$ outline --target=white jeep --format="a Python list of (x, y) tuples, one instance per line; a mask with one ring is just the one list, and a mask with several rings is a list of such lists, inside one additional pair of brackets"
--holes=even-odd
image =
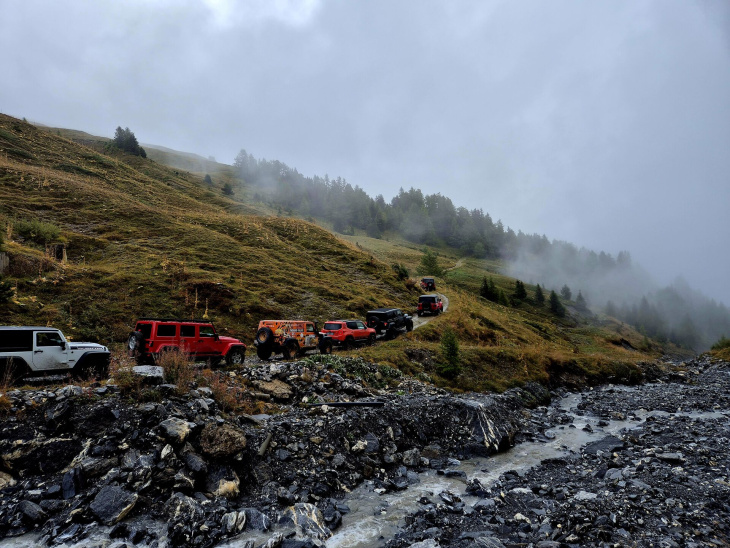
[(76, 377), (107, 376), (110, 358), (110, 353), (107, 347), (96, 343), (67, 341), (62, 332), (56, 328), (25, 326), (0, 326), (0, 382), (11, 383), (29, 376), (48, 375), (71, 373)]

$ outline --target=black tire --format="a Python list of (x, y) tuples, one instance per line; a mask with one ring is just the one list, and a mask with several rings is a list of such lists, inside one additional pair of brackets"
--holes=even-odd
[(331, 340), (327, 339), (323, 339), (319, 344), (319, 350), (321, 354), (323, 354), (327, 355), (332, 354), (333, 348), (333, 346)]
[(367, 341), (367, 345), (370, 346), (374, 345), (376, 341), (376, 336), (375, 334), (371, 334), (368, 338)]
[(102, 380), (108, 378), (109, 374), (109, 356), (105, 357), (94, 357), (82, 364), (81, 368), (74, 368), (73, 373), (74, 378), (82, 380)]
[(355, 346), (355, 342), (353, 338), (351, 337), (347, 337), (344, 342), (343, 345), (343, 349), (347, 351), (352, 350)]
[(295, 359), (299, 352), (299, 348), (298, 344), (294, 341), (290, 340), (285, 343), (282, 354), (284, 359), (288, 360)]
[(15, 385), (31, 374), (31, 372), (27, 365), (24, 363), (13, 362), (13, 359), (3, 361), (2, 365), (0, 365), (0, 381), (2, 385), (9, 386)]
[(407, 332), (411, 332), (413, 329), (413, 323), (412, 321), (408, 321), (406, 324), (406, 330)]
[(241, 348), (236, 347), (231, 349), (227, 354), (225, 358), (227, 366), (241, 366), (244, 364), (245, 356), (245, 351)]
[(144, 341), (144, 337), (141, 331), (134, 331), (129, 334), (127, 345), (130, 357), (139, 358)]
[(270, 344), (273, 340), (274, 335), (271, 329), (267, 327), (262, 327), (257, 331), (256, 336), (256, 340), (259, 346), (266, 346)]
[(272, 353), (272, 351), (270, 347), (266, 346), (262, 347), (263, 346), (258, 346), (257, 349), (257, 355), (261, 360), (266, 361), (271, 357)]
[(396, 333), (395, 329), (390, 328), (389, 327), (385, 333), (385, 339), (388, 340), (394, 339), (396, 335)]

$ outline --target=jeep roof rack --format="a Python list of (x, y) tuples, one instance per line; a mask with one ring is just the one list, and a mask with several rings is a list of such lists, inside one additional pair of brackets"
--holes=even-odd
[(145, 317), (141, 317), (136, 321), (156, 321), (173, 322), (196, 323), (212, 323), (212, 321), (203, 319), (191, 319), (169, 318)]

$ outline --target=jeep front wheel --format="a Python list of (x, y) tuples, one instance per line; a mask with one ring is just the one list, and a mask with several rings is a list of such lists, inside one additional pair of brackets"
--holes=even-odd
[(289, 360), (296, 358), (299, 351), (299, 348), (296, 342), (292, 341), (288, 341), (284, 346), (283, 351), (283, 355), (284, 359)]
[(375, 334), (371, 334), (368, 338), (367, 340), (367, 344), (370, 346), (372, 346), (376, 341), (376, 336)]
[(234, 348), (230, 350), (226, 356), (226, 364), (229, 366), (241, 366), (244, 362), (245, 356), (244, 351), (240, 348)]

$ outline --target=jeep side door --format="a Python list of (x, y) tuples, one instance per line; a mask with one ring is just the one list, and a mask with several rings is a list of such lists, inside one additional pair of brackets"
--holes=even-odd
[(200, 356), (207, 356), (220, 355), (220, 351), (216, 339), (216, 333), (214, 328), (212, 325), (202, 324), (198, 326), (199, 332), (199, 336), (198, 343), (196, 343), (198, 349), (196, 353)]
[(34, 336), (33, 359), (33, 369), (41, 371), (64, 369), (69, 368), (68, 355), (68, 349), (67, 344), (62, 335), (56, 331), (37, 331)]

